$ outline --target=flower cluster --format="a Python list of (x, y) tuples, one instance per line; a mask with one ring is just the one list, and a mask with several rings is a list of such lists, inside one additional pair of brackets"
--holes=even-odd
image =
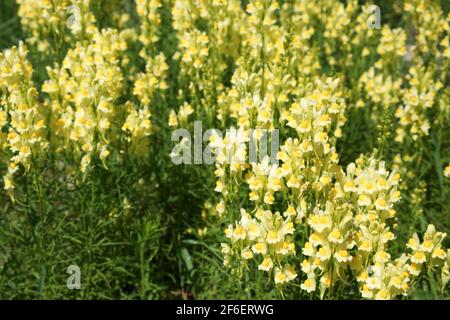
[[(301, 269), (306, 275), (306, 279), (301, 286), (302, 289), (310, 293), (316, 290), (318, 285), (320, 289), (320, 294), (323, 298), (326, 289), (328, 289), (339, 280), (339, 275), (343, 273), (354, 258), (350, 252), (356, 244), (353, 239), (352, 220), (353, 216), (349, 208), (344, 205), (336, 207), (331, 201), (327, 201), (323, 210), (317, 206), (309, 216), (307, 221), (312, 231), (307, 242), (303, 246), (302, 252), (305, 257), (301, 264)], [(319, 284), (317, 284), (316, 278), (319, 278)]]
[(140, 18), (140, 28), (139, 41), (143, 44), (143, 48), (140, 53), (140, 57), (147, 58), (156, 52), (155, 44), (159, 41), (159, 29), (161, 22), (160, 14), (158, 12), (162, 5), (161, 0), (137, 0), (136, 3), (136, 10)]
[(382, 300), (386, 300), (394, 298), (400, 295), (406, 296), (410, 287), (411, 276), (408, 271), (407, 258), (405, 254), (393, 261), (383, 261), (375, 262), (375, 264), (368, 267), (367, 270), (360, 274), (357, 278), (362, 287), (361, 292), (362, 297), (370, 299)]
[(21, 20), (21, 25), (28, 35), (27, 42), (45, 55), (52, 51), (57, 54), (64, 44), (70, 44), (73, 39), (90, 39), (95, 33), (95, 18), (90, 9), (91, 0), (18, 0), (19, 9), (18, 14)]
[(117, 115), (118, 109), (114, 102), (120, 97), (123, 86), (123, 76), (118, 64), (119, 55), (127, 48), (126, 41), (117, 31), (110, 29), (95, 33), (90, 44), (86, 46), (80, 44), (68, 52), (61, 66), (47, 69), (50, 79), (44, 83), (43, 89), (49, 96), (47, 103), (52, 111), (51, 120), (55, 133), (53, 138), (56, 151), (71, 153), (79, 161), (81, 173), (86, 172), (92, 160), (93, 156), (98, 155), (103, 164), (112, 151), (107, 147), (115, 138), (115, 133), (112, 126), (114, 119)]
[(231, 247), (227, 244), (222, 244), (222, 252), (225, 256), (224, 261), (225, 266), (230, 265), (234, 254), (238, 254), (244, 261), (256, 258), (259, 262), (258, 269), (271, 274), (276, 284), (283, 284), (296, 278), (297, 274), (294, 267), (285, 261), (286, 257), (295, 255), (295, 246), (293, 242), (294, 225), (289, 216), (285, 218), (278, 212), (273, 213), (269, 210), (258, 209), (254, 218), (242, 208), (241, 210), (241, 219), (234, 225), (229, 225), (225, 232), (227, 238), (231, 239)]
[[(388, 10), (377, 30), (373, 7), (356, 0), (279, 1), (275, 0), (137, 0), (131, 5), (128, 1), (54, 0), (17, 0), (19, 17), (27, 42), (0, 52), (0, 149), (4, 188), (12, 196), (20, 172), (38, 175), (41, 158), (52, 164), (49, 175), (64, 167), (71, 187), (87, 178), (97, 165), (109, 170), (119, 164), (142, 165), (152, 161), (151, 151), (167, 150), (168, 129), (181, 129), (184, 134), (195, 127), (194, 120), (202, 120), (202, 128), (220, 128), (207, 137), (212, 166), (195, 177), (209, 176), (212, 185), (194, 194), (202, 199), (201, 224), (189, 226), (187, 233), (209, 241), (216, 230), (226, 228), (219, 236), (225, 265), (244, 279), (251, 279), (253, 271), (267, 278), (282, 296), (295, 284), (300, 296), (331, 297), (352, 285), (352, 293), (367, 299), (392, 299), (410, 294), (413, 286), (425, 279), (439, 281), (443, 291), (450, 279), (450, 256), (444, 245), (446, 235), (430, 224), (422, 238), (414, 231), (432, 208), (441, 208), (439, 215), (449, 214), (446, 199), (450, 169), (448, 149), (450, 90), (447, 85), (450, 67), (450, 16), (438, 1), (414, 0), (386, 3)], [(27, 48), (46, 66), (47, 74), (34, 77)], [(179, 159), (183, 147), (193, 148), (186, 135), (169, 156)], [(406, 252), (391, 244), (411, 235)], [(396, 229), (406, 220), (409, 231)], [(402, 17), (390, 25), (389, 17)], [(154, 175), (161, 180), (167, 173)], [(162, 164), (156, 168), (173, 168)], [(129, 211), (128, 199), (123, 206)]]
[(442, 240), (446, 237), (446, 233), (438, 232), (435, 229), (434, 225), (428, 225), (427, 229), (423, 237), (423, 241), (421, 242), (417, 234), (414, 234), (412, 238), (408, 241), (407, 246), (412, 251), (409, 255), (409, 257), (411, 264), (408, 271), (414, 276), (418, 276), (423, 269), (432, 269), (438, 267), (442, 267), (447, 257), (447, 253), (445, 249), (442, 248)]
[[(32, 81), (32, 75), (33, 69), (27, 58), (28, 50), (22, 42), (18, 47), (14, 47), (0, 54), (0, 129), (3, 131), (0, 134), (1, 149), (5, 149), (9, 151), (10, 158), (7, 173), (4, 177), (4, 189), (9, 190), (14, 189), (13, 176), (19, 170), (21, 165), (27, 172), (29, 170), (33, 159), (37, 159), (46, 148), (48, 144), (46, 137), (46, 131), (45, 114), (43, 106), (38, 101), (38, 93)], [(4, 133), (7, 131), (6, 138)]]
[(46, 1), (40, 0), (18, 0), (17, 2), (19, 6), (18, 10), (18, 14), (21, 20), (21, 24), (24, 29), (29, 35), (27, 42), (31, 45), (36, 46), (38, 51), (44, 52), (50, 49), (51, 45), (49, 42), (53, 37), (52, 31), (65, 29), (65, 24), (67, 21), (67, 13), (66, 9), (69, 4), (69, 0)]
[(411, 68), (408, 75), (409, 83), (411, 87), (403, 90), (402, 94), (403, 98), (401, 103), (405, 104), (397, 109), (395, 115), (399, 120), (399, 126), (396, 130), (396, 142), (403, 143), (406, 136), (411, 137), (415, 142), (420, 136), (427, 135), (431, 126), (426, 116), (426, 110), (432, 108), (435, 102), (436, 95), (443, 86), (441, 82), (434, 83), (432, 79), (432, 72), (421, 69)]
[[(206, 107), (213, 108), (222, 127), (234, 128), (223, 138), (213, 135), (210, 140), (216, 159), (216, 191), (218, 195), (214, 212), (221, 217), (227, 212), (232, 220), (240, 212), (240, 220), (227, 226), (226, 235), (231, 243), (222, 243), (225, 265), (243, 271), (254, 259), (259, 270), (269, 271), (269, 276), (278, 287), (300, 278), (302, 290), (323, 296), (356, 279), (362, 297), (373, 299), (392, 299), (402, 295), (406, 296), (417, 277), (411, 270), (414, 263), (407, 253), (394, 258), (389, 245), (396, 237), (394, 233), (397, 220), (396, 208), (401, 202), (400, 190), (408, 189), (412, 179), (404, 165), (411, 166), (417, 159), (403, 153), (394, 159), (394, 170), (390, 171), (379, 155), (363, 156), (343, 169), (336, 146), (343, 133), (347, 112), (353, 107), (372, 110), (366, 114), (376, 123), (389, 123), (396, 126), (396, 143), (415, 142), (428, 135), (431, 126), (428, 110), (436, 106), (443, 86), (432, 69), (410, 66), (406, 81), (398, 70), (405, 64), (417, 59), (413, 48), (407, 46), (407, 33), (401, 28), (393, 29), (386, 25), (378, 32), (368, 27), (369, 11), (352, 0), (346, 5), (332, 1), (323, 1), (321, 8), (305, 0), (280, 6), (276, 1), (255, 1), (246, 6), (247, 18), (238, 21), (243, 26), (241, 56), (237, 58), (230, 88), (216, 87), (217, 99)], [(280, 129), (283, 139), (277, 158), (281, 164), (273, 163), (266, 157), (251, 163), (247, 144), (252, 137), (258, 143), (260, 129)], [(270, 243), (268, 239), (273, 227), (272, 223), (280, 226), (292, 222), (293, 233), (279, 233), (278, 241), (292, 247), (280, 256), (276, 248), (278, 242)], [(417, 187), (410, 195), (415, 217), (422, 212), (423, 187)], [(323, 78), (316, 70), (330, 65), (337, 69), (346, 67), (341, 79)], [(202, 112), (195, 107), (197, 94), (207, 94), (208, 86), (200, 86), (190, 101), (197, 115)], [(354, 60), (361, 57), (371, 62), (364, 67), (354, 66)], [(205, 40), (209, 58), (220, 52)], [(180, 18), (180, 29), (188, 30), (194, 23)], [(180, 49), (182, 57), (195, 51), (182, 44)], [(321, 30), (323, 38), (316, 45), (313, 30)], [(179, 116), (172, 112), (169, 121), (175, 125)], [(208, 70), (208, 61), (203, 61), (196, 68)], [(317, 52), (319, 48), (328, 58), (323, 63)], [(336, 13), (340, 23), (323, 13)], [(391, 110), (396, 110), (394, 119), (385, 118)], [(349, 80), (355, 88), (347, 90), (345, 84)], [(206, 29), (203, 34), (210, 40), (210, 30)], [(304, 239), (299, 246), (292, 238)], [(300, 256), (300, 266), (293, 262)], [(186, 70), (192, 70), (192, 66), (181, 66)], [(443, 262), (442, 273), (448, 272)]]

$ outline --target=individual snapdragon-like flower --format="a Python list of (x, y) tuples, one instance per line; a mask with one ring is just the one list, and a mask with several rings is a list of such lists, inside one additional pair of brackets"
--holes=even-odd
[(450, 178), (450, 164), (446, 166), (444, 170), (444, 176)]

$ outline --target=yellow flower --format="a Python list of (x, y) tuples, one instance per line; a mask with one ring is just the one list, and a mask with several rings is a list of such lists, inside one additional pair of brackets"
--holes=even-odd
[(277, 242), (281, 241), (281, 237), (278, 231), (270, 230), (267, 234), (267, 243), (272, 244), (279, 243)]
[(301, 288), (309, 293), (315, 291), (316, 287), (316, 282), (314, 278), (308, 278), (301, 284)]
[(446, 252), (441, 248), (435, 248), (432, 253), (432, 258), (446, 259), (445, 258), (446, 256)]
[(409, 268), (409, 271), (412, 275), (417, 276), (420, 274), (422, 268), (422, 264), (420, 264), (412, 263)]
[(309, 222), (312, 228), (316, 231), (320, 233), (324, 231), (326, 229), (330, 229), (331, 227), (331, 219), (329, 216), (325, 215), (317, 216), (319, 215), (314, 215), (310, 218)]
[(295, 269), (292, 265), (288, 264), (286, 264), (283, 268), (283, 272), (285, 275), (287, 279), (287, 281), (291, 281), (295, 279), (297, 277), (297, 273)]
[(366, 281), (368, 288), (373, 290), (374, 289), (380, 289), (381, 287), (381, 280), (377, 277), (369, 277)]
[(242, 226), (238, 226), (234, 229), (233, 238), (236, 240), (242, 240), (246, 238), (246, 234), (244, 228)]
[(267, 247), (265, 243), (260, 242), (255, 244), (252, 247), (253, 252), (259, 254), (265, 255), (267, 252)]
[(331, 253), (330, 248), (326, 246), (322, 246), (318, 251), (317, 256), (321, 261), (326, 261), (331, 257)]
[(445, 176), (450, 178), (450, 163), (444, 170), (444, 174)]
[(382, 289), (378, 291), (375, 297), (376, 300), (388, 300), (390, 299), (390, 295), (388, 290), (384, 289)]
[(346, 262), (351, 261), (352, 257), (349, 254), (347, 250), (342, 249), (335, 252), (334, 256), (338, 262)]
[(420, 251), (417, 251), (412, 255), (411, 260), (412, 262), (416, 264), (421, 264), (426, 262), (426, 257), (425, 253)]
[(330, 233), (328, 236), (328, 240), (332, 243), (342, 243), (343, 241), (342, 235), (338, 228), (334, 228)]
[(277, 268), (275, 272), (275, 276), (274, 277), (275, 284), (285, 284), (283, 283), (288, 282), (288, 279), (285, 273), (281, 270)]
[(315, 249), (311, 244), (310, 242), (306, 242), (304, 246), (302, 251), (304, 255), (309, 256), (313, 256), (315, 253)]
[(273, 267), (273, 263), (271, 258), (269, 257), (265, 257), (261, 264), (258, 267), (259, 270), (268, 271), (270, 271)]
[(252, 254), (251, 250), (247, 249), (244, 249), (241, 254), (244, 259), (247, 260), (252, 259), (253, 257), (253, 252)]

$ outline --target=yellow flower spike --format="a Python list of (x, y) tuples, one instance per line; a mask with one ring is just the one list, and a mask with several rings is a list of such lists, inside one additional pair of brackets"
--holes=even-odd
[(0, 53), (0, 69), (6, 73), (0, 74), (0, 91), (3, 95), (0, 99), (0, 126), (2, 130), (9, 120), (9, 127), (7, 133), (0, 133), (0, 147), (5, 150), (10, 158), (8, 165), (8, 172), (4, 177), (4, 187), (12, 197), (14, 186), (13, 178), (20, 165), (24, 168), (26, 173), (30, 168), (33, 160), (37, 161), (45, 154), (48, 144), (44, 111), (38, 100), (38, 93), (34, 86), (32, 79), (33, 68), (27, 59), (28, 51), (26, 46), (21, 42), (18, 47), (13, 47)]

